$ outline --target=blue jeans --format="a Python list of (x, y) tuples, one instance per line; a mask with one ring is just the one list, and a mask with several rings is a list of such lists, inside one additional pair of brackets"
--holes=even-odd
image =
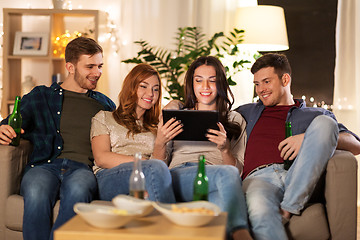
[[(172, 187), (171, 175), (167, 166), (163, 161), (152, 159), (154, 160), (148, 160), (142, 161), (142, 169), (145, 176), (145, 187), (149, 195), (149, 200), (153, 201), (157, 201), (167, 203), (174, 203), (175, 199)], [(100, 199), (110, 201), (118, 194), (129, 194), (129, 180), (133, 167), (133, 162), (128, 162), (109, 169), (102, 169), (96, 173), (96, 177), (98, 182)]]
[[(242, 228), (248, 228), (247, 219), (247, 210), (244, 195), (242, 189), (241, 177), (237, 168), (229, 165), (206, 165), (205, 168), (206, 174), (208, 178), (209, 190), (208, 201), (214, 203), (219, 206), (221, 210), (228, 213), (228, 217), (227, 230), (228, 234), (234, 230)], [(183, 202), (192, 201), (193, 199), (193, 184), (198, 168), (198, 164), (189, 162), (181, 165), (170, 170), (173, 181), (173, 187), (176, 199)]]
[(255, 239), (277, 240), (288, 239), (285, 229), (282, 223), (282, 218), (280, 212), (281, 208), (293, 214), (299, 214), (311, 196), (314, 189), (329, 160), (334, 153), (337, 145), (338, 133), (338, 127), (336, 122), (332, 118), (322, 115), (315, 118), (306, 130), (303, 142), (299, 152), (291, 168), (287, 171), (283, 169), (283, 164), (275, 164), (257, 171), (246, 177), (243, 182), (248, 207), (251, 229), (254, 235)]
[[(56, 159), (51, 163), (45, 163), (29, 169), (24, 175), (22, 179), (20, 192), (24, 199), (23, 234), (24, 240), (47, 240), (53, 238), (53, 231), (59, 227), (75, 215), (73, 208), (74, 204), (78, 202), (91, 202), (97, 192), (97, 186), (96, 179), (92, 171), (87, 165), (67, 159)], [(53, 207), (59, 198), (60, 202), (59, 214), (53, 226)]]

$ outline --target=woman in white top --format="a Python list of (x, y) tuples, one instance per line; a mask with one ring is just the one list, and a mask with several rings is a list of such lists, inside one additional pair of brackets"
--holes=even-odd
[(206, 161), (206, 174), (208, 178), (209, 189), (208, 200), (216, 204), (224, 211), (228, 212), (228, 217), (227, 232), (230, 239), (252, 239), (248, 230), (247, 211), (240, 175), (242, 171), (246, 140), (245, 121), (239, 113), (230, 111), (232, 104), (229, 98), (229, 94), (233, 98), (227, 80), (224, 67), (217, 58), (210, 56), (205, 56), (197, 59), (190, 66), (185, 77), (185, 109), (200, 110), (218, 110), (220, 120), (218, 124), (219, 130), (210, 129), (206, 135), (209, 141), (169, 141), (177, 134), (179, 125), (171, 119), (163, 125), (160, 123), (156, 140), (153, 154), (155, 158), (167, 160), (170, 166), (173, 183), (173, 190), (178, 201), (191, 201), (193, 198), (193, 183), (197, 170), (197, 164), (199, 155), (205, 155)]
[(146, 188), (150, 200), (164, 202), (174, 202), (175, 200), (171, 183), (171, 177), (167, 166), (163, 161), (150, 159), (152, 154), (156, 135), (158, 120), (161, 109), (160, 101), (161, 97), (161, 89), (160, 78), (158, 72), (148, 64), (139, 64), (131, 70), (125, 79), (119, 97), (120, 102), (118, 108), (113, 112), (100, 111), (92, 120), (91, 137), (92, 147), (95, 163), (94, 172), (98, 182), (100, 199), (109, 201), (118, 194), (129, 194), (129, 178), (132, 172), (134, 156), (136, 152), (141, 152), (143, 157), (142, 166), (146, 181)]

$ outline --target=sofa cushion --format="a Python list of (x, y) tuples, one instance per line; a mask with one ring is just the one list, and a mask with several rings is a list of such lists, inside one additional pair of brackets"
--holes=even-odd
[(325, 188), (326, 206), (329, 224), (331, 231), (332, 240), (356, 239), (357, 229), (357, 162), (355, 157), (351, 152), (337, 150), (333, 157), (330, 160), (327, 166), (326, 183)]
[(320, 203), (309, 205), (299, 216), (293, 215), (290, 220), (287, 229), (290, 233), (292, 239), (297, 240), (322, 240), (329, 239), (330, 237), (329, 229), (325, 211), (324, 205)]
[[(5, 226), (9, 229), (16, 231), (22, 231), (22, 225), (24, 209), (24, 204), (23, 197), (19, 195), (13, 194), (15, 195), (10, 195), (7, 199), (6, 205), (5, 220)], [(54, 214), (53, 220), (54, 222), (58, 214), (59, 206), (60, 201), (57, 201), (56, 205), (55, 205), (53, 214)]]

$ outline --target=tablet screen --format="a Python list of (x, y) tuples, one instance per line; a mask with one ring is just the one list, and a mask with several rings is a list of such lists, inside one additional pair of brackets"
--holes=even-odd
[(212, 129), (219, 130), (217, 123), (219, 120), (219, 116), (217, 111), (211, 111), (189, 110), (169, 110), (165, 109), (162, 110), (163, 114), (163, 118), (164, 124), (170, 119), (174, 117), (182, 122), (184, 131), (178, 135), (172, 140), (178, 140), (201, 141), (208, 141), (205, 135), (206, 135), (208, 129)]

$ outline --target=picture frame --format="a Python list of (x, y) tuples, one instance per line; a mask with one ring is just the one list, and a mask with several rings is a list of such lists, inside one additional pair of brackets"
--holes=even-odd
[(49, 34), (48, 33), (26, 32), (16, 32), (15, 35), (13, 54), (14, 55), (29, 55), (46, 56), (48, 53), (49, 38)]

